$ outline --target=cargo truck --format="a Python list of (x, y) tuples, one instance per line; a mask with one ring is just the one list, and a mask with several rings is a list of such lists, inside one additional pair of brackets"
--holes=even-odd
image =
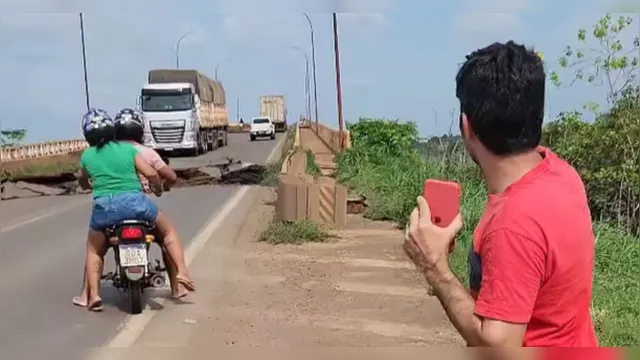
[(147, 84), (143, 86), (138, 103), (145, 122), (145, 134), (144, 141), (145, 145), (161, 153), (178, 152), (186, 151), (194, 157), (228, 144), (228, 118), (225, 91), (221, 83), (211, 79), (196, 70), (149, 70)]
[(285, 99), (283, 95), (266, 95), (260, 97), (260, 117), (267, 117), (274, 123), (276, 132), (285, 132), (287, 128), (287, 111), (286, 106)]

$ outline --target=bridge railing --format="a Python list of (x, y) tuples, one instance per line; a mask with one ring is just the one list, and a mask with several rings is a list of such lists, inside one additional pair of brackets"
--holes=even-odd
[[(300, 127), (309, 127), (309, 123), (301, 122), (295, 130), (294, 146), (288, 153), (283, 162), (280, 174), (277, 192), (276, 211), (277, 218), (284, 221), (295, 221), (308, 220), (317, 221), (338, 228), (344, 227), (346, 223), (347, 205), (347, 188), (343, 185), (338, 184), (334, 178), (324, 176), (314, 177), (306, 173), (307, 163), (307, 155), (304, 149), (305, 144), (301, 143)], [(325, 135), (334, 136), (334, 135), (324, 131)]]
[(332, 150), (334, 154), (338, 154), (343, 150), (351, 147), (350, 131), (345, 130), (341, 132), (338, 130), (333, 129), (321, 123), (316, 123), (315, 121), (303, 120), (300, 125), (302, 127), (306, 127), (311, 128), (316, 135)]
[(0, 158), (1, 162), (5, 163), (9, 162), (40, 158), (50, 156), (63, 155), (75, 153), (83, 150), (88, 147), (88, 143), (84, 140), (64, 140), (60, 141), (51, 141), (25, 145), (10, 147), (4, 147), (0, 148)]

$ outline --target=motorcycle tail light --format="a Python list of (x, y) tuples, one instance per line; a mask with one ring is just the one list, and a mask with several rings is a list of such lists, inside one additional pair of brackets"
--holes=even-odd
[(137, 240), (143, 238), (144, 238), (143, 230), (137, 227), (128, 227), (123, 229), (122, 228), (120, 235), (121, 240)]

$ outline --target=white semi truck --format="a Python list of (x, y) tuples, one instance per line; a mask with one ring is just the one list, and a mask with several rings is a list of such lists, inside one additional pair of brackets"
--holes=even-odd
[(209, 78), (196, 70), (150, 70), (148, 76), (148, 83), (142, 87), (139, 103), (139, 107), (143, 115), (145, 126), (144, 144), (161, 153), (186, 151), (191, 155), (196, 156), (226, 145), (228, 141), (228, 118), (225, 92), (222, 84)]
[(276, 132), (285, 132), (287, 128), (287, 112), (285, 98), (283, 95), (265, 95), (260, 97), (260, 117), (264, 117), (269, 118), (274, 125)]

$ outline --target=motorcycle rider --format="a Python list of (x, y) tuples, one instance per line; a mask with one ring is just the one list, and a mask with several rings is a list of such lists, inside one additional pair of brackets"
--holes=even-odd
[[(187, 295), (189, 291), (194, 291), (195, 287), (189, 277), (182, 246), (173, 222), (159, 209), (159, 217), (164, 220), (156, 223), (158, 233), (157, 240), (162, 249), (164, 263), (168, 273), (173, 297), (179, 299)], [(135, 147), (146, 162), (157, 171), (158, 175), (164, 180), (164, 186), (167, 190), (177, 181), (177, 175), (154, 150), (142, 145), (144, 128), (141, 116), (132, 109), (123, 109), (114, 117), (115, 133), (116, 141), (128, 143)], [(86, 282), (80, 297), (74, 298), (74, 304), (81, 306), (88, 300), (88, 288)], [(143, 191), (148, 194), (153, 192), (146, 177), (142, 174), (138, 174)]]
[(86, 309), (93, 311), (101, 311), (103, 307), (100, 295), (100, 279), (102, 274), (104, 249), (108, 246), (104, 230), (124, 220), (133, 219), (151, 222), (166, 222), (166, 216), (160, 214), (156, 205), (144, 193), (138, 177), (138, 172), (146, 177), (156, 193), (162, 193), (162, 181), (158, 174), (144, 159), (132, 144), (115, 141), (115, 123), (104, 110), (92, 108), (83, 116), (82, 127), (84, 136), (90, 146), (82, 153), (80, 161), (81, 167), (79, 181), (82, 188), (92, 188), (93, 201), (87, 241), (86, 265), (87, 269), (87, 294)]

